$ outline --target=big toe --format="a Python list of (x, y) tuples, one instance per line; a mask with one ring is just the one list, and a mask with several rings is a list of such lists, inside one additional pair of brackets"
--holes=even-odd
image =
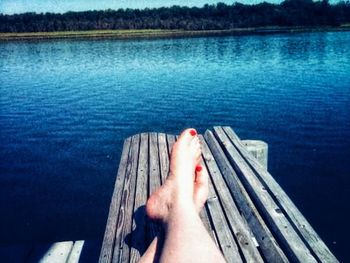
[(195, 180), (194, 195), (194, 200), (197, 207), (197, 208), (201, 209), (206, 201), (208, 196), (208, 182), (209, 178), (207, 170), (204, 165), (198, 165), (196, 168)]
[(193, 128), (188, 128), (183, 131), (179, 137), (179, 141), (188, 142), (189, 144), (192, 140), (193, 139), (197, 137), (197, 131)]

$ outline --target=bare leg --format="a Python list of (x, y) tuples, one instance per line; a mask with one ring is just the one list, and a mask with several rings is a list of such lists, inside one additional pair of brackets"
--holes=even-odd
[(141, 263), (154, 263), (159, 261), (159, 260), (161, 249), (163, 245), (163, 237), (161, 234), (157, 234), (159, 235), (155, 237), (147, 249), (138, 262)]
[[(207, 199), (208, 193), (208, 175), (207, 171), (204, 167), (200, 172), (199, 169), (195, 173), (195, 177), (193, 197), (193, 201), (195, 205), (196, 209), (198, 213), (202, 210)], [(153, 263), (159, 261), (160, 253), (163, 246), (164, 238), (160, 233), (157, 237), (155, 237), (139, 261), (139, 263)], [(203, 166), (200, 165), (196, 166), (202, 168)]]
[[(191, 134), (192, 130), (185, 130), (181, 135), (179, 139), (174, 145), (170, 163), (170, 173), (168, 178), (162, 187), (152, 194), (147, 203), (146, 210), (149, 217), (156, 220), (163, 222), (165, 233), (165, 237), (164, 246), (160, 258), (160, 262), (224, 262), (224, 258), (207, 232), (198, 214), (198, 209), (194, 201), (194, 193), (196, 193), (196, 183), (200, 177), (200, 172), (194, 173), (199, 162), (201, 153), (199, 139), (195, 134)], [(153, 241), (150, 247), (154, 247)]]

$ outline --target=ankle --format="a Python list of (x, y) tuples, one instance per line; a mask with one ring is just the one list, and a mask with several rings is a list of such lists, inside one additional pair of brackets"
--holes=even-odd
[(171, 206), (169, 208), (167, 216), (164, 219), (163, 223), (166, 230), (167, 230), (169, 225), (180, 224), (180, 225), (184, 222), (188, 222), (189, 219), (191, 219), (190, 222), (193, 218), (198, 217), (198, 213), (196, 208), (193, 202), (185, 202), (178, 200), (180, 201), (174, 202), (173, 202)]
[(197, 210), (194, 202), (193, 201), (192, 197), (184, 197), (184, 195), (182, 195), (178, 198), (174, 198), (174, 199), (172, 203), (169, 207), (169, 215), (188, 213), (194, 211), (196, 212)]

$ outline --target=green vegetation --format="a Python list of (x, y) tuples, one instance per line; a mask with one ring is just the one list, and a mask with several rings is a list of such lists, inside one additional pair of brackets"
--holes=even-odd
[(46, 32), (9, 33), (0, 33), (0, 40), (15, 40), (38, 39), (53, 39), (76, 38), (108, 38), (123, 39), (146, 38), (182, 37), (211, 36), (236, 35), (257, 34), (286, 33), (304, 32), (327, 31), (350, 31), (350, 25), (339, 27), (278, 27), (242, 28), (238, 28), (226, 30), (172, 30), (150, 29), (122, 30), (100, 30), (78, 31), (68, 31)]
[(142, 36), (162, 34), (174, 33), (178, 31), (162, 30), (159, 29), (153, 30), (144, 29), (146, 30), (99, 30), (77, 31), (67, 31), (45, 32), (36, 32), (14, 33), (0, 33), (0, 39), (13, 38), (24, 39), (29, 38), (27, 39), (34, 38), (50, 38), (83, 37), (106, 37), (110, 36), (121, 37), (121, 38), (131, 36)]
[(262, 3), (254, 5), (248, 5), (237, 3), (230, 5), (219, 3), (215, 5), (205, 5), (201, 8), (195, 7), (185, 7), (175, 6), (167, 8), (159, 8), (138, 10), (126, 9), (98, 11), (74, 12), (69, 12), (62, 14), (47, 13), (43, 14), (30, 13), (10, 15), (0, 14), (0, 39), (8, 39), (84, 37), (114, 37), (119, 38), (144, 37), (182, 36), (203, 35), (257, 33), (290, 32), (308, 30), (331, 29), (337, 27), (337, 30), (348, 30), (350, 22), (350, 1), (343, 1), (333, 5), (329, 4), (328, 0), (324, 0), (315, 2), (311, 0), (285, 0), (280, 4)]

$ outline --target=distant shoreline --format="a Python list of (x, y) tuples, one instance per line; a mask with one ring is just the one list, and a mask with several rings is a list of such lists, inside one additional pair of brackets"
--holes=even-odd
[(350, 25), (344, 25), (346, 26), (332, 27), (269, 27), (247, 28), (240, 28), (224, 30), (174, 30), (152, 29), (122, 30), (102, 30), (80, 31), (69, 31), (47, 32), (37, 32), (15, 33), (0, 33), (0, 41), (25, 40), (35, 40), (58, 39), (102, 39), (106, 38), (119, 39), (142, 39), (165, 38), (192, 37), (215, 36), (246, 35), (254, 35), (286, 33), (315, 32), (327, 32), (350, 31)]

